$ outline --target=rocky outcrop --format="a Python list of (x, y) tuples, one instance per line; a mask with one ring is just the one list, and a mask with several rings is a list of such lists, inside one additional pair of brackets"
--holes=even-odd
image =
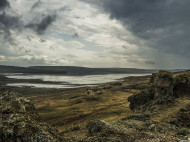
[(175, 97), (173, 92), (174, 84), (174, 80), (171, 73), (166, 71), (159, 71), (161, 72), (152, 75), (147, 89), (139, 93), (129, 97), (128, 100), (130, 103), (130, 109), (133, 110), (147, 111), (152, 111), (155, 107), (155, 105), (160, 104), (162, 104), (166, 102), (171, 102)]
[[(145, 142), (143, 141), (150, 142), (159, 142), (164, 141), (162, 142), (169, 141), (176, 142), (178, 141), (176, 137), (171, 135), (172, 134), (165, 134), (172, 129), (173, 131), (173, 125), (163, 125), (156, 124), (153, 122), (141, 122), (144, 124), (142, 125), (141, 126), (139, 122), (135, 120), (134, 123), (130, 120), (120, 120), (113, 123), (109, 123), (99, 120), (95, 120), (93, 121), (92, 121), (87, 124), (88, 136), (85, 140), (81, 141), (82, 142)], [(133, 123), (134, 127), (129, 127), (130, 123), (132, 125)]]
[(151, 76), (148, 87), (146, 90), (141, 91), (141, 92), (136, 94), (129, 97), (128, 100), (130, 103), (130, 109), (134, 111), (153, 111), (158, 105), (171, 102), (176, 98), (179, 97), (190, 97), (190, 78), (186, 75), (181, 75), (174, 78), (170, 72), (165, 71), (161, 71), (158, 73), (156, 73)]
[(190, 78), (186, 75), (182, 75), (175, 77), (174, 82), (174, 95), (177, 97), (190, 97)]
[(151, 78), (150, 79), (148, 91), (149, 91), (148, 93), (153, 95), (154, 96), (153, 99), (157, 102), (154, 102), (159, 104), (164, 102), (168, 102), (168, 100), (172, 100), (174, 97), (173, 91), (174, 85), (173, 87), (174, 83), (174, 80), (171, 73), (166, 71), (160, 71), (159, 73), (153, 74)]
[[(152, 75), (149, 82), (148, 87), (144, 90), (134, 95), (129, 97), (128, 100), (130, 103), (130, 109), (134, 111), (131, 115), (123, 118), (117, 121), (111, 123), (107, 123), (103, 121), (99, 120), (92, 121), (88, 123), (87, 127), (88, 133), (88, 137), (83, 142), (132, 142), (137, 141), (135, 142), (147, 141), (151, 142), (170, 141), (179, 141), (182, 139), (187, 139), (182, 136), (188, 136), (190, 133), (189, 129), (190, 125), (190, 104), (185, 107), (185, 104), (189, 104), (186, 98), (181, 98), (178, 100), (174, 100), (180, 97), (188, 97), (188, 91), (182, 92), (180, 89), (184, 90), (184, 88), (189, 89), (189, 78), (186, 76), (178, 76), (174, 78), (170, 72), (164, 71), (160, 71), (160, 72)], [(184, 106), (178, 105), (172, 108), (172, 104), (174, 101), (177, 103), (180, 100), (186, 100)], [(167, 112), (163, 112), (162, 108), (166, 108)], [(177, 94), (176, 90), (180, 90)], [(171, 107), (167, 110), (168, 106)], [(168, 122), (171, 118), (171, 120), (168, 124)], [(166, 104), (170, 103), (170, 105)], [(175, 111), (171, 110), (174, 109)]]
[(138, 139), (138, 140), (142, 141), (145, 136), (147, 136), (143, 133), (139, 133), (133, 132), (127, 129), (119, 127), (115, 125), (110, 124), (100, 120), (94, 120), (96, 121), (92, 121), (87, 124), (88, 134), (89, 135), (87, 139), (82, 142), (133, 142)]
[(27, 99), (16, 94), (12, 92), (8, 92), (1, 93), (0, 96), (0, 142), (49, 142), (64, 141), (59, 135), (57, 129), (49, 126), (45, 123), (41, 122), (38, 114), (33, 104)]
[(145, 90), (139, 93), (129, 97), (128, 100), (130, 102), (130, 106), (129, 106), (131, 110), (145, 110), (148, 105), (148, 103), (149, 103), (154, 99), (154, 95), (148, 92), (150, 91), (147, 90)]

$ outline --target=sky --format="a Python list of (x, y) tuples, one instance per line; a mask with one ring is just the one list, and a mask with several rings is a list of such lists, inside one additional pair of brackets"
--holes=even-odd
[(45, 66), (49, 65), (56, 66), (73, 66), (96, 67), (111, 67), (134, 68), (159, 69), (190, 69), (190, 25), (190, 0), (184, 0), (101, 0), (0, 0), (0, 65), (30, 66)]

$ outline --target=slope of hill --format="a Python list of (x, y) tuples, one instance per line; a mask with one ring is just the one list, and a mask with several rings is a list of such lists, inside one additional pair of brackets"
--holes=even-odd
[(65, 74), (68, 73), (64, 70), (58, 69), (47, 69), (32, 67), (25, 67), (9, 66), (4, 66), (0, 65), (0, 73), (19, 73), (34, 74)]
[(66, 72), (70, 75), (83, 75), (100, 74), (113, 74), (117, 73), (115, 74), (130, 73), (152, 73), (158, 71), (156, 70), (148, 70), (144, 69), (128, 68), (88, 68), (84, 67), (70, 66), (35, 66), (37, 67), (33, 67), (31, 68), (47, 69), (58, 69), (68, 71)]
[(158, 71), (156, 70), (136, 69), (134, 68), (88, 68), (84, 67), (68, 66), (38, 66), (24, 67), (8, 66), (4, 66), (0, 65), (0, 73), (22, 73), (39, 74), (59, 74), (76, 75), (91, 75), (108, 74), (124, 74), (124, 73), (128, 74), (131, 73), (129, 74), (135, 73), (133, 74), (140, 73), (152, 73)]

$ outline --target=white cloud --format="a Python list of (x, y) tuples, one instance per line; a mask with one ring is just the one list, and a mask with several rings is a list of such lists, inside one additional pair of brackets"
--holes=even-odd
[[(84, 3), (79, 0), (53, 0), (55, 1), (42, 0), (40, 5), (33, 9), (30, 8), (38, 1), (20, 0), (10, 0), (12, 10), (8, 13), (20, 16), (24, 24), (27, 24), (39, 18), (43, 15), (48, 15), (54, 12), (57, 16), (56, 21), (53, 22), (43, 35), (39, 35), (30, 29), (25, 29), (21, 32), (16, 31), (12, 31), (12, 36), (14, 44), (2, 41), (4, 37), (0, 36), (0, 42), (2, 43), (0, 46), (0, 63), (12, 64), (19, 64), (19, 62), (26, 66), (35, 65), (75, 65), (79, 66), (102, 67), (151, 67), (154, 65), (146, 64), (148, 61), (145, 52), (143, 57), (141, 53), (150, 48), (145, 47), (143, 41), (137, 38), (117, 21), (113, 19), (112, 21), (108, 15), (86, 3)], [(75, 37), (72, 35), (78, 35)]]

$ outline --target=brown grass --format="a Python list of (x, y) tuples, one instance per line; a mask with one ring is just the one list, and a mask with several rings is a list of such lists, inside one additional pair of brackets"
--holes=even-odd
[[(71, 137), (80, 133), (82, 134), (86, 130), (85, 127), (87, 123), (91, 120), (99, 119), (111, 122), (116, 120), (127, 116), (131, 113), (129, 109), (129, 103), (126, 99), (134, 93), (146, 87), (149, 79), (149, 77), (132, 77), (124, 79), (122, 86), (112, 86), (112, 84), (104, 84), (99, 86), (100, 92), (93, 92), (88, 95), (85, 88), (67, 90), (61, 93), (49, 94), (30, 96), (38, 111), (43, 121), (56, 126), (59, 128), (60, 132), (64, 132), (64, 136)], [(135, 90), (134, 88), (135, 85)]]
[[(144, 76), (142, 77), (129, 77), (124, 79), (121, 86), (114, 86), (110, 83), (111, 84), (105, 84), (98, 86), (101, 93), (93, 92), (88, 95), (85, 88), (66, 90), (67, 91), (51, 94), (44, 94), (39, 96), (35, 95), (30, 97), (35, 105), (43, 121), (44, 121), (50, 124), (58, 127), (60, 132), (63, 132), (63, 136), (67, 138), (68, 137), (78, 137), (79, 140), (85, 137), (86, 130), (85, 126), (89, 121), (98, 119), (107, 121), (108, 122), (112, 122), (118, 119), (129, 116), (131, 112), (129, 108), (129, 103), (127, 100), (128, 97), (141, 90), (147, 87), (149, 80), (149, 76)], [(180, 99), (174, 104), (163, 106), (161, 110), (154, 115), (150, 120), (166, 123), (169, 117), (170, 117), (182, 107), (184, 106), (184, 104), (190, 103), (190, 100), (184, 99)], [(175, 73), (174, 76), (182, 73)]]

